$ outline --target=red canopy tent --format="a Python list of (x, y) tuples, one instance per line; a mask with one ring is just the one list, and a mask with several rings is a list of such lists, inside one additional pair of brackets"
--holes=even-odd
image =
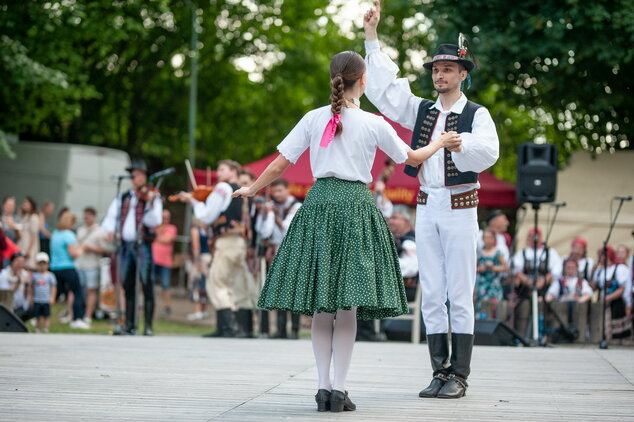
[[(518, 206), (515, 199), (515, 186), (511, 183), (499, 179), (488, 172), (482, 172), (479, 178), (481, 189), (479, 190), (480, 206), (494, 208), (514, 208)], [(417, 178), (409, 177), (403, 172), (404, 164), (397, 165), (392, 175), (386, 184), (386, 195), (393, 203), (416, 204), (416, 196), (420, 186)], [(295, 165), (291, 165), (282, 176), (289, 181), (291, 193), (298, 198), (303, 199), (314, 182), (310, 166), (309, 149), (298, 160)], [(275, 153), (244, 166), (253, 172), (258, 177), (269, 164), (279, 155)], [(378, 149), (371, 173), (375, 181), (386, 167), (385, 163), (387, 158), (386, 154)], [(411, 138), (411, 132), (398, 124), (384, 117), (386, 121), (392, 125), (401, 139), (408, 144)], [(206, 183), (207, 174), (205, 170), (194, 170), (197, 183), (202, 184)], [(215, 182), (215, 172), (212, 172), (212, 182)]]

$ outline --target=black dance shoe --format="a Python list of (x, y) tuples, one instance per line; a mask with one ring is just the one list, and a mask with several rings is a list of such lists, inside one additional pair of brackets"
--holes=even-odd
[(465, 396), (467, 387), (468, 385), (466, 381), (460, 377), (452, 374), (447, 381), (440, 390), (437, 395), (438, 398), (451, 399), (461, 398), (461, 397)]
[(351, 411), (356, 410), (356, 406), (350, 399), (347, 390), (345, 393), (337, 390), (332, 390), (330, 398), (330, 409), (332, 412)]
[(153, 330), (151, 328), (147, 327), (144, 330), (143, 335), (146, 336), (153, 336)]
[(325, 389), (319, 389), (315, 396), (315, 400), (317, 404), (317, 410), (320, 412), (330, 411), (330, 404), (331, 392)]
[(447, 381), (448, 377), (442, 373), (438, 373), (433, 379), (428, 387), (419, 392), (419, 397), (424, 398), (433, 398), (437, 397), (439, 393)]

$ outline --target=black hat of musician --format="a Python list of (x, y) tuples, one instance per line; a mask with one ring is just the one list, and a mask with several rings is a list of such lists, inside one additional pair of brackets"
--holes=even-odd
[(131, 162), (130, 166), (126, 168), (126, 171), (131, 173), (132, 171), (137, 170), (142, 171), (147, 174), (148, 171), (146, 163), (141, 159), (133, 159)]

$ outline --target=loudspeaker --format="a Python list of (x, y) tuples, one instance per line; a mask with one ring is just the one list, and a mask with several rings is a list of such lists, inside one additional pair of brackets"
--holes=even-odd
[(4, 305), (0, 304), (0, 332), (28, 332), (28, 329), (24, 323), (11, 311)]
[(552, 202), (555, 200), (557, 177), (557, 163), (558, 163), (556, 146), (552, 144), (537, 144), (529, 142), (520, 145), (518, 151), (516, 194), (517, 202), (522, 203), (528, 202), (533, 203), (539, 203)]
[[(383, 330), (388, 340), (412, 342), (411, 341), (412, 320), (408, 319), (385, 319), (383, 325)], [(420, 335), (421, 340), (425, 339), (425, 327), (421, 316)]]
[(521, 345), (528, 346), (528, 343), (514, 330), (498, 320), (475, 320), (474, 339), (474, 345), (481, 345), (508, 346), (517, 346)]

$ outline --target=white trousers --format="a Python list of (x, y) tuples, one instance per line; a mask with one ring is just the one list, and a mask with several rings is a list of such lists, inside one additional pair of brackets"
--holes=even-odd
[(451, 332), (463, 334), (474, 334), (474, 316), (473, 295), (476, 278), (476, 252), (478, 228), (477, 219), (477, 208), (451, 210), (451, 191), (445, 188), (426, 188), (428, 194), (427, 205), (417, 205), (416, 228), (416, 240), (422, 299), (422, 312), (427, 334), (449, 333), (449, 318), (446, 304), (447, 298), (450, 304)]

